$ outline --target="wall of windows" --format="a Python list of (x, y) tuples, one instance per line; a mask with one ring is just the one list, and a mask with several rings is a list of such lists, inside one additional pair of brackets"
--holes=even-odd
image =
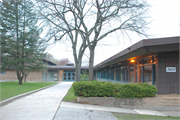
[[(97, 70), (97, 78), (98, 80), (111, 81), (123, 83), (127, 83), (132, 82), (130, 83), (138, 82), (142, 82), (150, 84), (154, 84), (152, 83), (153, 79), (153, 74), (154, 76), (156, 75), (151, 73), (153, 72), (153, 67), (151, 66), (155, 65), (155, 61), (154, 64), (152, 61), (153, 57), (149, 56), (151, 57), (148, 57), (136, 60), (124, 62), (124, 63), (112, 65), (108, 67), (104, 68), (102, 68), (99, 70)], [(155, 68), (154, 66), (154, 70), (155, 72)], [(155, 81), (155, 76), (154, 79)]]

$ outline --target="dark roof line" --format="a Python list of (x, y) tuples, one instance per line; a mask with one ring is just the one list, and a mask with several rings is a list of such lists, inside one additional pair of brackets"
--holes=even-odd
[[(51, 66), (47, 69), (50, 70), (75, 70), (76, 67), (74, 66)], [(81, 69), (88, 70), (89, 68), (89, 66), (81, 66)]]
[[(152, 51), (153, 50), (149, 51), (151, 50), (147, 47), (158, 46), (160, 46), (172, 44), (176, 44), (179, 43), (180, 39), (180, 36), (175, 36), (177, 37), (170, 37), (162, 38), (146, 39), (140, 41), (134, 44), (120, 52), (105, 60), (93, 67), (96, 69), (96, 68), (101, 66), (105, 64), (107, 64), (112, 61), (116, 59), (120, 59), (120, 57), (127, 55), (143, 47), (145, 48), (142, 50), (145, 50), (144, 54), (147, 53), (151, 53)], [(128, 56), (130, 57), (128, 58), (132, 57), (136, 57), (132, 55), (132, 54)]]
[(56, 66), (56, 64), (49, 60), (45, 59), (44, 59), (41, 61), (52, 64)]

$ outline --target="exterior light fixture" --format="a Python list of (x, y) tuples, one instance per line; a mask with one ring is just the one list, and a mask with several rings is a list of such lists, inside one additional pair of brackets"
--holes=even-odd
[(136, 62), (134, 61), (136, 60), (131, 60), (132, 63)]

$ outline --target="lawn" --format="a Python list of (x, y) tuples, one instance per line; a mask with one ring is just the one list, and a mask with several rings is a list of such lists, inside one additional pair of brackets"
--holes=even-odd
[(77, 97), (75, 96), (73, 91), (73, 87), (71, 87), (66, 95), (63, 99), (63, 101), (70, 102), (76, 102)]
[(180, 117), (168, 117), (160, 116), (146, 115), (131, 114), (114, 113), (113, 113), (118, 119), (119, 120), (180, 120)]
[(23, 82), (23, 85), (19, 85), (18, 82), (19, 81), (12, 81), (8, 82), (0, 82), (0, 101), (2, 101), (12, 97), (18, 95), (31, 91), (44, 87), (54, 84), (56, 84), (56, 82)]

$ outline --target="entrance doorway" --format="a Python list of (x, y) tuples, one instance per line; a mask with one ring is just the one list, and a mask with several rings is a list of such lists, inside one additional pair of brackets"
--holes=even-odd
[(73, 71), (64, 71), (63, 76), (63, 81), (75, 81), (75, 72)]

